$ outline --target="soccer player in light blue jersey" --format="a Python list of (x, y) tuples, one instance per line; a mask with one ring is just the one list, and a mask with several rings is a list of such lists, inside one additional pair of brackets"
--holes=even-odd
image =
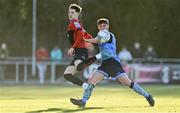
[(94, 86), (105, 78), (103, 77), (110, 77), (116, 79), (124, 85), (125, 85), (132, 89), (139, 94), (145, 97), (145, 98), (148, 102), (150, 106), (154, 106), (155, 103), (153, 97), (148, 93), (139, 85), (137, 83), (130, 80), (124, 71), (120, 63), (120, 61), (116, 53), (116, 39), (114, 35), (114, 34), (109, 31), (109, 22), (107, 19), (103, 18), (102, 18), (97, 21), (97, 24), (99, 31), (96, 37), (97, 38), (88, 39), (84, 39), (84, 41), (91, 43), (98, 44), (100, 51), (101, 65), (94, 73), (93, 72), (91, 77), (88, 81), (88, 86), (84, 91), (84, 93), (82, 99), (78, 99), (70, 98), (70, 100), (73, 104), (78, 106), (81, 107), (85, 107), (86, 103), (89, 99), (93, 90), (96, 87)]

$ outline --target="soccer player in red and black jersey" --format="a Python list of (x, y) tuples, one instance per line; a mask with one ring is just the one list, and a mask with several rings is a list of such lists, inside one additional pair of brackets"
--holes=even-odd
[[(75, 84), (83, 87), (84, 88), (86, 87), (86, 83), (82, 81), (79, 77), (74, 75), (77, 71), (81, 71), (77, 69), (78, 65), (81, 69), (81, 70), (88, 66), (89, 65), (96, 60), (97, 60), (96, 57), (94, 57), (90, 59), (86, 60), (88, 56), (88, 51), (86, 46), (86, 42), (82, 39), (85, 38), (92, 38), (92, 36), (85, 31), (82, 24), (78, 19), (78, 18), (80, 14), (82, 9), (79, 5), (73, 4), (72, 3), (69, 7), (68, 15), (70, 22), (67, 29), (68, 35), (68, 39), (72, 46), (71, 47), (68, 51), (68, 55), (70, 56), (74, 56), (74, 58), (70, 65), (68, 66), (64, 72), (64, 78), (69, 81), (70, 81)], [(83, 65), (86, 64), (87, 62), (87, 65)], [(84, 60), (85, 62), (85, 63), (83, 62)]]

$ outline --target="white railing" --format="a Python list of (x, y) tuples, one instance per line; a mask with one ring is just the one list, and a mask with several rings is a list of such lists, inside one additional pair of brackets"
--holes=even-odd
[[(2, 66), (13, 65), (15, 66), (15, 82), (18, 83), (19, 83), (20, 79), (19, 80), (20, 76), (20, 72), (19, 68), (22, 64), (23, 68), (23, 82), (26, 83), (27, 83), (28, 79), (27, 80), (28, 76), (28, 71), (32, 71), (30, 70), (28, 70), (28, 66), (32, 66), (32, 63), (31, 58), (8, 58), (8, 59), (4, 61), (0, 61), (0, 65)], [(63, 65), (61, 66), (65, 66), (69, 64), (70, 62), (70, 60), (63, 59), (60, 61), (44, 61), (42, 62), (48, 66), (50, 66), (50, 75), (51, 75), (50, 79), (51, 83), (54, 83), (55, 81), (56, 66)], [(3, 82), (5, 81), (4, 79)]]
[[(28, 78), (29, 74), (28, 76), (29, 71), (30, 71), (32, 70), (28, 70), (28, 66), (32, 66), (32, 61), (31, 57), (9, 57), (7, 60), (1, 61), (0, 62), (1, 67), (3, 65), (14, 65), (15, 67), (15, 80), (13, 80), (17, 83), (21, 82), (20, 81), (20, 66), (23, 66), (23, 82), (26, 83), (28, 82)], [(62, 61), (44, 61), (43, 63), (47, 64), (47, 66), (50, 66), (50, 81), (51, 83), (55, 83), (56, 82), (55, 77), (56, 79), (56, 66), (61, 65), (61, 66), (65, 66), (69, 64), (71, 60), (65, 59), (60, 60)], [(180, 64), (180, 59), (175, 59), (171, 58), (171, 59), (160, 58), (158, 59), (153, 59), (152, 62), (155, 62), (160, 64), (169, 63), (173, 64), (176, 63)], [(146, 60), (144, 59), (133, 59), (132, 63), (139, 61), (142, 62)], [(6, 81), (5, 79), (3, 82)]]

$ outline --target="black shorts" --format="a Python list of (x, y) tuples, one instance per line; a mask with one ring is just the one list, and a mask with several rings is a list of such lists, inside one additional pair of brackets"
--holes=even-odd
[(88, 58), (88, 52), (87, 48), (75, 48), (74, 51), (75, 51), (75, 55), (73, 60), (70, 64), (70, 65), (74, 65), (74, 61), (77, 60), (84, 60)]
[(121, 75), (122, 73), (126, 73), (125, 72), (123, 69), (121, 64), (119, 63), (121, 62), (119, 62), (113, 58), (109, 58), (109, 59), (102, 61), (101, 65), (102, 66), (98, 67), (97, 71), (104, 74), (106, 77), (113, 77), (111, 78)]

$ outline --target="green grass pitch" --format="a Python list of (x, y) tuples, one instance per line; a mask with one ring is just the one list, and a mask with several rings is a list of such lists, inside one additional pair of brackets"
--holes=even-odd
[(97, 85), (88, 103), (87, 104), (86, 108), (82, 109), (75, 106), (70, 103), (69, 98), (72, 97), (82, 97), (83, 88), (72, 85), (65, 85), (57, 84), (55, 85), (0, 85), (0, 113), (58, 113), (113, 113), (111, 112), (120, 113), (180, 113), (180, 85), (142, 85), (147, 91), (152, 93), (156, 101), (155, 107), (148, 107), (148, 104), (145, 99), (129, 89), (124, 86), (118, 84), (108, 85)]

